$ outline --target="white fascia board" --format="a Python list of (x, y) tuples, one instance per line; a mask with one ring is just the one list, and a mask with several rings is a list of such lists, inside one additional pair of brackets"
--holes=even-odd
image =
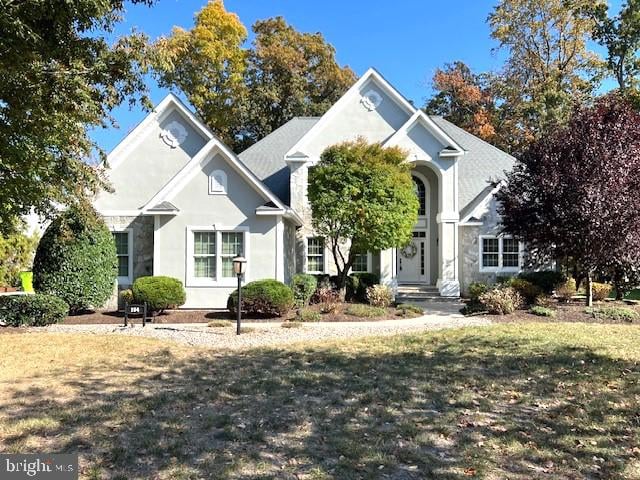
[(161, 119), (169, 110), (171, 106), (176, 107), (189, 123), (208, 140), (213, 139), (213, 134), (184, 104), (175, 94), (169, 93), (130, 133), (126, 135), (122, 141), (107, 155), (107, 163), (111, 169), (117, 167), (127, 156), (145, 137), (148, 130), (161, 120)]
[[(374, 68), (369, 68), (361, 78), (357, 80), (351, 88), (337, 101), (303, 137), (286, 152), (285, 157), (285, 161), (290, 161), (295, 154), (304, 151), (304, 147), (311, 141), (326, 124), (330, 122), (337, 113), (341, 111), (343, 106), (350, 100), (352, 96), (359, 93), (360, 88), (369, 81), (374, 80), (382, 90), (408, 114), (413, 115), (416, 110), (414, 106), (405, 98), (383, 77)], [(293, 157), (294, 162), (296, 160), (300, 161), (300, 157)]]
[(440, 152), (440, 157), (456, 157), (464, 154), (466, 152), (434, 122), (422, 110), (418, 109), (414, 113), (392, 136), (384, 142), (383, 146), (391, 146), (398, 145), (400, 139), (408, 134), (409, 129), (417, 123), (421, 123), (424, 128), (429, 132), (444, 146), (450, 146), (456, 149), (455, 152), (451, 152), (451, 154), (444, 154)]
[(470, 222), (470, 219), (474, 217), (476, 212), (481, 209), (485, 210), (488, 203), (499, 190), (504, 186), (506, 182), (502, 180), (490, 191), (485, 195), (475, 208), (472, 209), (465, 217), (460, 220), (460, 225), (482, 225), (482, 222)]
[(255, 212), (256, 216), (281, 216), (285, 213), (285, 209), (278, 208), (270, 209), (263, 209), (257, 208)]
[(266, 188), (248, 169), (245, 165), (241, 163), (234, 153), (225, 145), (214, 136), (159, 192), (147, 202), (143, 208), (145, 211), (163, 201), (168, 201), (181, 191), (199, 170), (197, 169), (202, 169), (214, 158), (216, 153), (222, 154), (228, 162), (256, 191), (262, 195), (264, 199), (272, 202), (279, 208), (284, 210), (286, 208), (277, 197)]

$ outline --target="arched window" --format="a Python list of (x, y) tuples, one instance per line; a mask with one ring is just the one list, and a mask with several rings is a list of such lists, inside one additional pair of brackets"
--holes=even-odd
[(419, 201), (419, 205), (418, 216), (426, 216), (426, 190), (424, 182), (420, 179), (414, 176), (413, 177), (414, 186), (416, 194)]

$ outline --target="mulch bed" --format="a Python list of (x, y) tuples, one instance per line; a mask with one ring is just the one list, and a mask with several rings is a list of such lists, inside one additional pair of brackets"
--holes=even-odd
[[(149, 319), (151, 323), (158, 324), (205, 323), (215, 320), (234, 320), (235, 316), (226, 311), (190, 310), (170, 310)], [(92, 324), (124, 324), (124, 312), (95, 311), (77, 315), (68, 316), (63, 323), (69, 325)], [(345, 303), (338, 306), (335, 312), (321, 315), (321, 322), (346, 322), (373, 321), (408, 318), (419, 316), (411, 313), (405, 317), (397, 315), (397, 310), (392, 307), (388, 308), (385, 315), (373, 318), (361, 318), (345, 314), (344, 310), (350, 305)], [(253, 322), (279, 322), (296, 320), (295, 310), (284, 317), (270, 317), (250, 315), (243, 315), (243, 320)], [(137, 325), (142, 322), (142, 317), (130, 317), (130, 321)], [(311, 305), (308, 309), (319, 311), (320, 305)]]
[[(560, 322), (577, 323), (618, 324), (631, 324), (640, 325), (640, 320), (622, 322), (609, 319), (595, 318), (592, 315), (585, 313), (586, 303), (575, 301), (567, 304), (555, 302), (549, 306), (556, 311), (556, 317), (549, 317), (539, 316), (532, 314), (527, 310), (519, 310), (509, 315), (484, 315), (483, 317), (497, 323), (514, 323), (518, 322), (522, 323), (541, 322), (556, 323)], [(640, 313), (640, 306), (636, 305), (630, 305), (623, 302), (613, 301), (607, 301), (603, 302), (594, 302), (594, 308), (603, 307), (619, 307), (632, 309)]]

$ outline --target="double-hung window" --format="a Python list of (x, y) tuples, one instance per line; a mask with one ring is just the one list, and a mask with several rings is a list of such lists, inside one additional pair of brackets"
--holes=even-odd
[(244, 253), (244, 233), (240, 232), (221, 232), (222, 244), (221, 258), (222, 262), (222, 278), (234, 278), (235, 274), (233, 268), (233, 258), (238, 255)]
[(492, 236), (480, 236), (480, 250), (481, 270), (488, 271), (518, 271), (521, 267), (521, 260), (523, 248), (523, 244), (514, 238), (502, 236), (498, 237)]
[(324, 238), (320, 237), (309, 237), (307, 240), (307, 273), (324, 273), (325, 269), (324, 267), (325, 261), (325, 249)]
[(116, 231), (112, 232), (113, 237), (116, 248), (116, 252), (118, 263), (118, 283), (125, 284), (131, 283), (132, 279), (132, 251), (131, 230), (125, 230), (123, 231)]
[(210, 227), (187, 227), (187, 286), (204, 286), (233, 285), (236, 277), (233, 270), (233, 258), (238, 255), (248, 255), (247, 248), (248, 230), (243, 230), (227, 228), (217, 230)]
[(208, 231), (193, 231), (193, 277), (201, 279), (207, 279), (216, 280), (216, 233)]
[(354, 273), (365, 273), (370, 271), (369, 260), (370, 257), (368, 253), (363, 253), (357, 252), (355, 255), (351, 270)]

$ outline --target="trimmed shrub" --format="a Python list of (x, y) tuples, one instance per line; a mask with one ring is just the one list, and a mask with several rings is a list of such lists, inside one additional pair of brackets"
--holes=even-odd
[(317, 322), (321, 321), (321, 314), (317, 311), (310, 309), (302, 309), (296, 317), (296, 321), (301, 322)]
[(514, 311), (522, 306), (523, 302), (521, 295), (512, 287), (501, 287), (486, 292), (479, 297), (480, 302), (490, 314), (503, 315), (513, 313)]
[(543, 306), (535, 305), (530, 308), (530, 313), (537, 316), (549, 317), (553, 318), (556, 317), (556, 311), (550, 308), (545, 307)]
[(585, 313), (593, 316), (593, 318), (600, 320), (607, 320), (621, 322), (628, 322), (630, 323), (636, 320), (640, 317), (639, 313), (629, 308), (621, 307), (602, 307), (600, 308), (586, 308)]
[(592, 282), (592, 290), (593, 300), (598, 301), (603, 301), (608, 298), (613, 288), (612, 285), (604, 283)]
[(520, 278), (512, 278), (504, 284), (511, 287), (517, 291), (521, 296), (526, 304), (530, 305), (535, 303), (537, 298), (544, 293), (541, 288), (527, 280)]
[(172, 309), (184, 304), (186, 300), (186, 293), (181, 281), (172, 277), (162, 276), (146, 276), (135, 279), (132, 289), (134, 299), (136, 303), (147, 303), (147, 308), (153, 312), (162, 312), (166, 309)]
[(225, 328), (229, 327), (234, 326), (234, 323), (228, 320), (214, 320), (207, 323), (207, 327), (214, 328)]
[(331, 284), (327, 281), (319, 285), (314, 294), (312, 298), (313, 303), (339, 303), (339, 294)]
[(561, 272), (550, 270), (544, 270), (546, 271), (524, 272), (519, 275), (519, 278), (526, 280), (540, 288), (545, 294), (552, 294), (555, 289), (567, 281), (566, 276)]
[(410, 314), (414, 314), (421, 315), (425, 312), (421, 307), (411, 304), (400, 304), (396, 306), (396, 315), (405, 317)]
[(576, 281), (572, 278), (570, 278), (556, 288), (556, 295), (560, 301), (569, 302), (576, 293), (577, 292)]
[(90, 207), (84, 208), (71, 208), (57, 217), (46, 230), (37, 248), (33, 266), (34, 288), (38, 292), (57, 296), (68, 304), (71, 313), (102, 306), (112, 295), (117, 274), (117, 260), (115, 244), (112, 235), (100, 215)]
[(379, 317), (385, 315), (386, 311), (384, 308), (369, 305), (361, 304), (350, 304), (345, 310), (345, 314), (352, 316), (364, 318), (372, 318)]
[(367, 300), (369, 304), (375, 307), (380, 307), (385, 308), (391, 305), (393, 301), (393, 293), (391, 289), (387, 286), (379, 284), (366, 288), (366, 294)]
[(300, 307), (308, 305), (317, 288), (317, 279), (315, 276), (308, 274), (297, 274), (292, 277), (291, 286), (293, 293), (296, 306)]
[(58, 323), (64, 320), (69, 311), (69, 307), (64, 301), (57, 297), (45, 294), (36, 294), (32, 295), (13, 295), (0, 297), (0, 319), (10, 326), (44, 326), (50, 324)]
[(471, 301), (476, 302), (478, 301), (480, 296), (485, 293), (489, 290), (489, 286), (487, 284), (479, 282), (474, 282), (469, 285), (468, 290), (468, 296)]
[[(242, 287), (242, 311), (251, 314), (257, 314), (269, 316), (282, 316), (289, 312), (294, 305), (294, 299), (292, 290), (283, 283), (273, 279), (265, 279), (248, 283)], [(237, 305), (238, 293), (236, 288), (228, 298), (227, 307), (232, 314), (235, 314)]]
[(126, 289), (121, 291), (119, 295), (120, 299), (123, 304), (129, 304), (133, 303), (134, 299), (133, 291), (130, 289)]
[(300, 328), (304, 325), (302, 323), (295, 321), (286, 321), (281, 324), (281, 327), (287, 329)]

